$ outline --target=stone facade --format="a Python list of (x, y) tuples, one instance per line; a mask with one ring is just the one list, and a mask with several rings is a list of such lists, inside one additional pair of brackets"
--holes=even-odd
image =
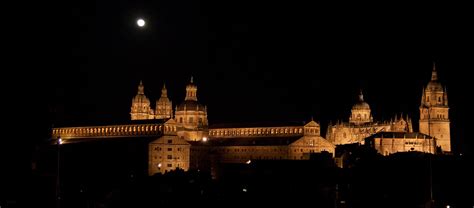
[(375, 149), (379, 153), (385, 156), (399, 152), (404, 152), (415, 151), (429, 153), (435, 154), (436, 150), (436, 140), (432, 137), (428, 135), (421, 133), (390, 132), (381, 132), (366, 138), (366, 144)]
[(189, 170), (190, 158), (190, 144), (184, 140), (176, 136), (170, 135), (165, 135), (154, 141), (149, 144), (149, 175), (152, 175), (156, 173), (164, 173), (171, 170), (178, 168), (185, 170)]

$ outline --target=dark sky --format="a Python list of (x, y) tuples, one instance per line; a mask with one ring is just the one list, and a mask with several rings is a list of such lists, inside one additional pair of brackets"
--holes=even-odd
[[(312, 116), (325, 127), (329, 121), (346, 120), (361, 88), (376, 120), (388, 119), (401, 112), (408, 114), (417, 122), (422, 87), (429, 82), (433, 60), (437, 63), (440, 80), (448, 86), (453, 140), (464, 140), (468, 121), (465, 115), (470, 111), (466, 96), (471, 79), (467, 74), (472, 67), (472, 15), (458, 7), (443, 5), (374, 5), (370, 4), (334, 5), (287, 1), (198, 1), (184, 0), (162, 1), (80, 1), (64, 3), (36, 11), (37, 15), (26, 21), (27, 27), (20, 37), (32, 43), (32, 50), (26, 49), (20, 53), (31, 53), (34, 58), (25, 64), (34, 71), (28, 75), (29, 89), (22, 91), (21, 97), (31, 98), (26, 105), (45, 113), (35, 119), (47, 126), (51, 123), (93, 123), (97, 121), (120, 121), (128, 119), (132, 97), (136, 94), (139, 79), (144, 81), (146, 95), (154, 102), (159, 96), (161, 87), (165, 81), (174, 105), (183, 102), (186, 84), (192, 75), (198, 87), (198, 100), (207, 105), (210, 123), (279, 120), (308, 120)], [(145, 29), (137, 28), (135, 22), (138, 17), (146, 18), (147, 24)]]

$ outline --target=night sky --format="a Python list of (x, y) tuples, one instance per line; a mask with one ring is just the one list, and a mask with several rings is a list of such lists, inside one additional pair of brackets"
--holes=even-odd
[[(165, 81), (174, 106), (184, 100), (185, 87), (192, 75), (198, 87), (198, 98), (201, 103), (208, 105), (209, 123), (269, 121), (308, 121), (311, 117), (320, 122), (324, 132), (329, 121), (346, 120), (361, 88), (376, 120), (386, 120), (401, 112), (412, 116), (416, 130), (422, 88), (429, 81), (433, 62), (436, 62), (441, 82), (448, 88), (454, 148), (467, 149), (469, 142), (467, 137), (470, 85), (471, 78), (466, 74), (472, 67), (472, 19), (466, 11), (444, 5), (360, 5), (329, 5), (303, 2), (207, 1), (174, 0), (166, 1), (79, 1), (39, 7), (20, 27), (19, 43), (26, 42), (17, 54), (31, 56), (30, 60), (17, 59), (21, 69), (32, 70), (27, 75), (21, 70), (15, 70), (19, 78), (13, 78), (26, 88), (14, 93), (25, 100), (23, 110), (31, 122), (38, 122), (42, 132), (48, 132), (51, 125), (125, 121), (129, 119), (131, 100), (136, 93), (139, 81), (143, 79), (146, 94), (154, 104)], [(147, 22), (146, 28), (138, 28), (135, 21), (142, 16)]]

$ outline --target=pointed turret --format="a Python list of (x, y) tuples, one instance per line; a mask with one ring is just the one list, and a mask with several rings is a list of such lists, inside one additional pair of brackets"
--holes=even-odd
[(448, 96), (446, 86), (444, 89), (444, 93), (443, 97), (444, 105), (447, 106), (448, 106)]
[(425, 106), (426, 100), (425, 93), (425, 89), (423, 86), (422, 93), (421, 102), (421, 106)]
[(433, 81), (437, 81), (438, 79), (436, 68), (436, 65), (434, 61), (433, 63), (433, 67), (431, 79)]

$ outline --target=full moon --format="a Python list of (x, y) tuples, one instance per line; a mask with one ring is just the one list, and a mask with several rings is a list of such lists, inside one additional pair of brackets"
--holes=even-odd
[(137, 20), (137, 24), (139, 27), (143, 27), (145, 25), (145, 21), (143, 19), (139, 19)]

